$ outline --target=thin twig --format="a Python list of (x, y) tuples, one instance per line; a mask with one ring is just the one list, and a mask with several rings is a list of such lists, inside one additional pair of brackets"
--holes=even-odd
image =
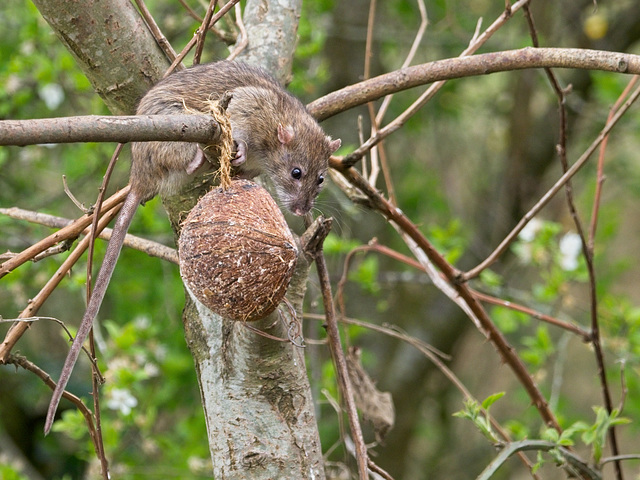
[[(402, 68), (408, 67), (412, 62), (425, 34), (428, 23), (428, 18), (424, 0), (417, 0), (417, 4), (420, 12), (421, 22), (413, 41), (411, 48), (401, 67)], [(388, 109), (393, 96), (393, 94), (385, 96), (379, 109), (375, 119), (376, 124), (380, 125)]]
[[(174, 61), (177, 55), (170, 43), (164, 35), (157, 24), (152, 14), (151, 14), (143, 0), (135, 0), (138, 7), (151, 33), (169, 61)], [(179, 68), (184, 68), (184, 65)]]
[[(372, 48), (374, 37), (374, 29), (377, 0), (370, 0), (367, 27), (367, 31), (364, 58), (364, 64), (363, 79), (370, 79), (371, 59), (373, 55)], [(368, 180), (372, 185), (376, 185), (378, 173), (380, 171), (378, 153), (375, 147), (370, 150), (370, 157), (371, 171), (368, 176), (365, 172), (367, 171), (364, 165), (362, 170)], [(375, 110), (373, 102), (368, 102), (367, 108), (371, 125), (371, 136), (376, 134), (378, 126), (375, 120)], [(359, 116), (359, 135), (362, 135), (362, 120)]]
[[(165, 77), (172, 73), (175, 69), (182, 61), (193, 47), (196, 45), (198, 36), (195, 34), (172, 63), (170, 67), (167, 70), (164, 75)], [(232, 8), (236, 4), (240, 1), (238, 0), (230, 0), (212, 17), (208, 27), (210, 28)]]
[(195, 65), (200, 64), (205, 41), (207, 33), (209, 29), (207, 27), (209, 24), (213, 15), (213, 13), (217, 4), (217, 0), (211, 0), (208, 7), (204, 18), (200, 27), (196, 33), (197, 38), (196, 49), (194, 54), (193, 63)]
[(328, 271), (321, 247), (316, 254), (315, 258), (324, 304), (326, 319), (326, 328), (329, 341), (329, 346), (336, 370), (336, 374), (345, 404), (351, 432), (355, 445), (359, 476), (360, 480), (368, 480), (368, 454), (357, 412), (353, 394), (353, 390), (348, 373), (346, 361), (342, 347), (334, 308)]
[(198, 13), (194, 10), (191, 7), (185, 0), (179, 0), (179, 1), (184, 8), (191, 17), (198, 22), (202, 23), (202, 17), (198, 15)]
[(52, 256), (58, 255), (67, 251), (72, 247), (74, 240), (69, 239), (62, 242), (49, 248), (43, 252), (33, 257), (32, 262), (36, 263)]
[(376, 464), (370, 459), (368, 461), (368, 468), (373, 472), (379, 475), (386, 480), (394, 480), (392, 476), (387, 472)]
[(90, 209), (86, 208), (75, 196), (71, 191), (69, 187), (67, 182), (66, 175), (63, 175), (62, 178), (64, 191), (67, 195), (70, 200), (75, 204), (77, 208), (85, 214), (89, 214), (91, 213)]
[(243, 21), (242, 14), (241, 6), (238, 2), (234, 8), (235, 11), (236, 25), (238, 28), (240, 37), (240, 41), (235, 47), (231, 53), (226, 59), (230, 61), (235, 59), (248, 45), (249, 41), (248, 34)]
[(99, 459), (103, 476), (105, 480), (110, 480), (109, 470), (109, 466), (105, 451), (101, 423), (101, 414), (99, 388), (104, 382), (104, 380), (97, 364), (96, 358), (95, 340), (93, 335), (93, 331), (91, 331), (89, 337), (89, 348), (91, 353), (92, 363), (92, 390), (93, 408), (96, 427), (96, 442), (99, 448), (97, 455)]
[[(92, 294), (92, 277), (93, 257), (95, 242), (98, 232), (98, 228), (99, 218), (104, 198), (111, 176), (123, 147), (123, 143), (119, 143), (116, 147), (108, 165), (99, 192), (94, 209), (96, 213), (94, 216), (89, 235), (87, 237), (89, 242), (88, 246), (86, 276), (86, 299), (88, 305)], [(108, 463), (104, 449), (104, 444), (102, 434), (99, 395), (99, 382), (96, 380), (102, 376), (95, 361), (92, 366), (92, 387), (95, 419), (96, 423), (97, 443), (99, 448), (98, 457), (100, 461), (102, 473), (105, 480), (109, 480), (108, 469)], [(89, 331), (90, 351), (92, 359), (96, 358), (93, 328)]]
[[(600, 147), (597, 170), (596, 185), (589, 232), (588, 244), (590, 249), (593, 251), (598, 220), (598, 216), (601, 202), (602, 187), (605, 180), (604, 169), (604, 164), (605, 154), (609, 136), (607, 135), (603, 140)], [(608, 119), (609, 122), (613, 115), (620, 107), (625, 99), (629, 94), (634, 86), (640, 78), (638, 75), (634, 75), (630, 80), (625, 88), (609, 112)]]

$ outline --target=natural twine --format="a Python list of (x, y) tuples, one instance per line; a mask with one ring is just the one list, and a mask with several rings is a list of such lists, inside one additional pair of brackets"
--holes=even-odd
[(229, 116), (225, 108), (216, 100), (208, 100), (207, 102), (212, 116), (218, 123), (220, 127), (220, 139), (216, 146), (218, 150), (218, 155), (220, 166), (215, 175), (220, 177), (220, 186), (224, 189), (228, 188), (231, 184), (231, 163), (234, 144), (232, 134), (232, 130)]
[[(220, 134), (219, 141), (215, 144), (209, 144), (204, 147), (204, 150), (215, 149), (219, 162), (219, 169), (214, 173), (214, 177), (219, 177), (219, 183), (224, 191), (231, 185), (231, 163), (234, 145), (230, 120), (225, 106), (221, 105), (221, 101), (210, 99), (205, 102), (208, 108), (208, 112), (219, 125), (220, 129)], [(191, 109), (185, 106), (184, 107), (188, 113), (198, 114), (202, 114), (203, 112)], [(225, 103), (228, 105), (228, 99)]]

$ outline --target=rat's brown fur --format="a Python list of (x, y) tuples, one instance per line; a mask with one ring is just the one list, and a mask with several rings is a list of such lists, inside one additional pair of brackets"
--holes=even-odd
[[(223, 61), (194, 67), (170, 76), (159, 83), (142, 99), (137, 114), (167, 114), (191, 111), (208, 112), (209, 106), (208, 100), (217, 100), (228, 91), (232, 96), (228, 109), (235, 143), (246, 145), (247, 158), (237, 169), (243, 177), (250, 178), (264, 173), (275, 186), (278, 196), (286, 208), (297, 214), (304, 214), (311, 208), (318, 193), (328, 165), (328, 158), (339, 145), (339, 140), (332, 141), (310, 115), (300, 101), (281, 87), (277, 81), (261, 69), (237, 62)], [(161, 192), (173, 193), (181, 186), (186, 168), (197, 154), (198, 145), (176, 142), (147, 142), (134, 144), (132, 150), (135, 158), (131, 172), (132, 189), (138, 190), (143, 199), (150, 198)], [(284, 144), (278, 134), (279, 126), (291, 129), (291, 140)], [(295, 179), (291, 174), (294, 167), (301, 169), (301, 178)], [(209, 152), (205, 146), (205, 156)]]
[[(330, 155), (340, 146), (340, 140), (331, 140), (306, 110), (300, 101), (281, 87), (279, 83), (263, 70), (241, 63), (223, 61), (196, 66), (168, 76), (151, 89), (140, 102), (137, 114), (181, 114), (187, 111), (209, 112), (209, 100), (219, 100), (225, 93), (232, 96), (227, 109), (239, 156), (232, 163), (243, 177), (248, 178), (263, 174), (269, 178), (284, 206), (296, 215), (303, 215), (309, 211), (322, 186)], [(196, 170), (208, 160), (216, 164), (207, 147), (192, 143), (176, 142), (142, 142), (132, 144), (131, 190), (120, 212), (88, 305), (51, 400), (45, 425), (45, 433), (49, 432), (59, 403), (83, 344), (97, 315), (116, 263), (127, 231), (138, 206), (158, 194), (175, 194)]]

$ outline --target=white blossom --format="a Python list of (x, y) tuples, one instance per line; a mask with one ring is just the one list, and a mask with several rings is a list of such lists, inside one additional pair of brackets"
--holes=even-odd
[(160, 370), (158, 366), (154, 363), (149, 362), (144, 364), (144, 368), (143, 369), (145, 373), (149, 378), (158, 376), (160, 374)]
[(151, 324), (151, 320), (150, 316), (146, 315), (138, 315), (134, 320), (136, 327), (136, 329), (140, 330), (144, 330), (149, 328)]
[(559, 248), (561, 256), (560, 265), (563, 270), (568, 271), (574, 271), (578, 266), (578, 259), (582, 250), (582, 242), (580, 236), (576, 233), (570, 233), (572, 232), (566, 234), (560, 239)]
[(64, 91), (59, 84), (50, 83), (45, 85), (39, 89), (39, 94), (40, 98), (44, 101), (49, 110), (54, 110), (64, 101), (65, 97)]
[(542, 220), (537, 218), (533, 218), (528, 222), (518, 235), (518, 239), (519, 238), (524, 241), (529, 242), (533, 241), (538, 231), (542, 228), (543, 224)]
[(113, 410), (119, 410), (124, 415), (130, 414), (133, 408), (137, 406), (138, 403), (136, 398), (131, 393), (128, 389), (120, 389), (114, 388), (109, 393), (109, 397), (106, 403), (107, 407)]

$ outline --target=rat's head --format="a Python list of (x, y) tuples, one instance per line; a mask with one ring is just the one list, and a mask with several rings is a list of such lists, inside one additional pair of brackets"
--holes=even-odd
[(287, 209), (296, 215), (300, 216), (309, 212), (326, 179), (329, 157), (340, 147), (341, 141), (332, 139), (324, 134), (316, 123), (312, 125), (278, 125), (278, 135), (279, 148), (277, 149), (278, 161), (269, 163), (273, 169), (270, 176), (274, 183), (278, 197)]

